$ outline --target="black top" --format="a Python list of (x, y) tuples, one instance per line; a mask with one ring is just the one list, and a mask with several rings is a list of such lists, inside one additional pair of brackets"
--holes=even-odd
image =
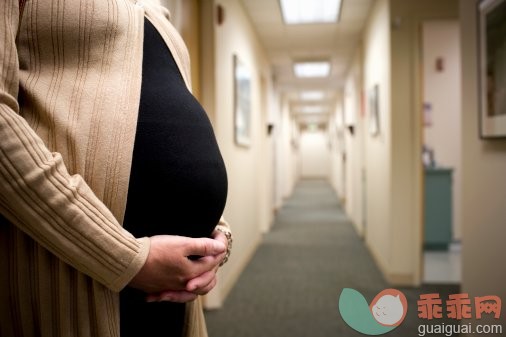
[[(210, 235), (220, 219), (225, 206), (227, 191), (227, 178), (226, 171), (211, 124), (204, 110), (187, 88), (175, 61), (162, 38), (150, 22), (146, 19), (144, 24), (143, 69), (140, 104), (125, 218), (123, 226), (136, 237), (166, 234), (196, 237), (206, 237)], [(145, 303), (143, 293), (127, 288), (121, 294), (121, 336), (180, 336), (184, 315), (184, 305), (166, 302), (158, 303)]]

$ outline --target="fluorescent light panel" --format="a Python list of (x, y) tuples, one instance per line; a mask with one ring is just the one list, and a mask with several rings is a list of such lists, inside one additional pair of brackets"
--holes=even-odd
[(316, 62), (298, 62), (294, 64), (294, 72), (296, 76), (301, 78), (322, 77), (328, 77), (330, 74), (330, 62), (326, 61), (318, 61)]
[(334, 23), (338, 21), (340, 8), (341, 8), (341, 0), (280, 0), (282, 13), (285, 24), (298, 24), (321, 23)]
[(328, 111), (328, 107), (327, 106), (317, 105), (307, 105), (309, 106), (304, 106), (297, 109), (296, 111), (297, 113), (308, 114), (316, 114), (323, 113)]
[(323, 100), (325, 97), (325, 93), (322, 91), (304, 91), (300, 93), (300, 99), (306, 101)]

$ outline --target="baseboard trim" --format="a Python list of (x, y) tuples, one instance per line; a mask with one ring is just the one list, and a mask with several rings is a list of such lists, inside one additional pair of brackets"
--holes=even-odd
[(378, 267), (383, 276), (390, 286), (403, 287), (409, 287), (418, 286), (415, 275), (412, 273), (398, 273), (390, 272), (386, 266), (379, 258), (374, 250), (370, 245), (366, 243), (366, 246), (372, 257), (374, 261)]

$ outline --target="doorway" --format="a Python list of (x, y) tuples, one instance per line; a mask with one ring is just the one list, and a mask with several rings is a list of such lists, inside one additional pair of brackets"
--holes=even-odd
[(462, 241), (460, 212), (461, 180), (461, 72), (459, 23), (455, 20), (425, 21), (422, 26), (423, 115), (423, 153), (422, 157), (424, 168), (424, 258), (423, 283), (459, 284), (461, 280), (461, 247)]

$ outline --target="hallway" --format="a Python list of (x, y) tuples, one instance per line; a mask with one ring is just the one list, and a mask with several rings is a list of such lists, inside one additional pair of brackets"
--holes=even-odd
[[(369, 253), (339, 205), (336, 195), (326, 181), (306, 180), (298, 183), (294, 193), (277, 215), (273, 229), (264, 238), (259, 248), (220, 310), (206, 312), (206, 316), (210, 337), (286, 337), (299, 337), (362, 336), (346, 325), (340, 317), (338, 310), (339, 295), (343, 288), (354, 288), (363, 294), (368, 301), (388, 286)], [(416, 302), (419, 293), (437, 292), (442, 293), (457, 293), (459, 288), (451, 286), (437, 287), (414, 289), (400, 289), (407, 297), (409, 306), (408, 315), (403, 325), (389, 335), (394, 336), (409, 336), (416, 332), (416, 325), (421, 323), (417, 318)]]
[[(227, 336), (227, 332), (216, 332), (216, 325), (234, 320), (226, 330), (271, 329), (255, 323), (274, 321), (306, 335), (313, 320), (320, 333), (344, 329), (335, 310), (343, 286), (360, 290), (369, 299), (386, 285), (414, 287), (424, 282), (460, 284), (462, 291), (473, 296), (496, 295), (506, 299), (506, 279), (504, 239), (506, 235), (506, 182), (500, 178), (506, 170), (506, 113), (492, 117), (487, 115), (483, 56), (483, 33), (478, 30), (486, 14), (478, 15), (478, 5), (506, 4), (506, 0), (342, 0), (332, 22), (318, 20), (318, 13), (328, 14), (319, 1), (307, 0), (302, 14), (315, 14), (311, 22), (290, 23), (281, 0), (159, 0), (172, 14), (171, 21), (189, 48), (193, 91), (210, 119), (227, 170), (229, 195), (223, 215), (235, 234), (233, 257), (221, 271), (217, 288), (207, 296), (205, 304), (210, 311), (225, 302), (223, 312), (209, 313), (213, 337)], [(433, 185), (445, 189), (432, 199), (444, 212), (426, 206), (427, 185), (445, 172), (444, 181)], [(483, 127), (489, 123), (502, 129), (503, 139), (488, 136)], [(439, 240), (437, 248), (450, 247), (449, 251), (423, 251)], [(301, 178), (320, 178), (331, 185), (305, 181), (298, 183)], [(441, 222), (425, 221), (435, 214), (441, 214)], [(305, 315), (302, 329), (294, 321)], [(300, 297), (306, 301), (305, 308), (297, 308)], [(498, 62), (504, 70), (504, 57), (498, 57)], [(276, 305), (265, 304), (274, 297)], [(315, 310), (323, 311), (327, 317), (320, 316)]]

